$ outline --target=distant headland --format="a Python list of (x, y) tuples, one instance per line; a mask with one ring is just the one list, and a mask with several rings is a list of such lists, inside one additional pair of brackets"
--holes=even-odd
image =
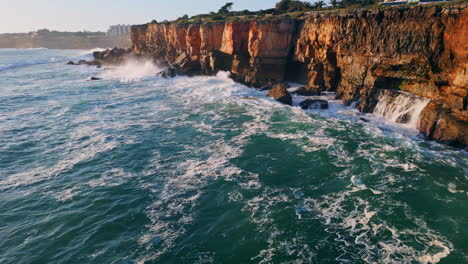
[(0, 48), (39, 48), (62, 49), (84, 49), (117, 47), (130, 47), (130, 25), (116, 25), (114, 26), (110, 26), (108, 32), (91, 32), (87, 31), (75, 32), (63, 32), (46, 29), (43, 29), (27, 33), (12, 33), (0, 34)]

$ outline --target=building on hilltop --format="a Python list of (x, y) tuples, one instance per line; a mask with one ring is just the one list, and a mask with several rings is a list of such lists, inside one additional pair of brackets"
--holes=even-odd
[(114, 25), (110, 26), (107, 32), (107, 35), (110, 36), (122, 35), (126, 35), (130, 34), (131, 30), (131, 25), (122, 25), (118, 24), (120, 25)]

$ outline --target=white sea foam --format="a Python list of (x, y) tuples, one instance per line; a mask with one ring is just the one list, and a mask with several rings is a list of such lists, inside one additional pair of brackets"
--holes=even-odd
[[(71, 139), (65, 145), (66, 149), (71, 151), (64, 154), (67, 154), (50, 167), (37, 167), (31, 170), (14, 174), (0, 179), (0, 190), (4, 190), (20, 186), (33, 184), (53, 178), (70, 169), (77, 164), (84, 161), (92, 159), (97, 155), (102, 152), (108, 151), (116, 147), (117, 143), (113, 141), (108, 141), (103, 133), (99, 132), (95, 129), (90, 127), (80, 127), (74, 131), (70, 136)], [(85, 137), (89, 139), (86, 140), (79, 140)], [(49, 152), (54, 151), (52, 148)]]
[[(355, 157), (343, 151), (342, 142), (330, 138), (323, 128), (318, 128), (312, 135), (302, 132), (294, 133), (276, 132), (271, 129), (270, 119), (276, 109), (281, 111), (288, 108), (271, 101), (260, 98), (261, 104), (255, 100), (243, 100), (235, 97), (245, 92), (241, 89), (233, 89), (231, 80), (208, 77), (211, 84), (200, 87), (193, 83), (190, 88), (188, 83), (186, 89), (192, 89), (196, 86), (195, 91), (190, 90), (189, 96), (198, 103), (207, 103), (219, 101), (234, 102), (231, 98), (235, 98), (237, 105), (248, 106), (247, 114), (253, 117), (252, 121), (247, 122), (242, 125), (242, 133), (231, 141), (231, 151), (238, 152), (238, 147), (246, 144), (252, 135), (261, 134), (283, 140), (291, 140), (300, 145), (304, 143), (298, 142), (305, 138), (311, 143), (310, 147), (327, 148), (331, 146), (335, 148), (329, 152), (337, 166), (349, 167)], [(358, 243), (364, 245), (366, 250), (362, 252), (372, 263), (371, 259), (392, 259), (394, 254), (402, 254), (413, 260), (417, 259), (422, 255), (418, 251), (395, 238), (381, 245), (384, 250), (382, 254), (376, 254), (373, 246), (369, 241), (374, 233), (385, 233), (385, 230), (395, 230), (390, 225), (374, 224), (374, 218), (378, 216), (378, 211), (372, 208), (368, 201), (361, 199), (356, 200), (357, 209), (349, 215), (343, 215), (342, 204), (351, 193), (367, 189), (371, 190), (374, 195), (382, 195), (383, 191), (370, 189), (356, 176), (353, 180), (355, 187), (340, 199), (335, 196), (329, 197), (337, 203), (333, 203), (327, 198), (327, 206), (323, 208), (305, 205), (299, 212), (298, 217), (303, 217), (308, 210), (319, 211), (327, 225), (351, 230), (350, 233), (344, 235), (340, 241), (349, 246), (353, 243)], [(291, 252), (291, 247), (283, 247), (290, 243), (279, 238), (282, 231), (271, 225), (273, 220), (269, 215), (274, 204), (288, 202), (290, 198), (285, 194), (262, 191), (262, 195), (249, 200), (243, 210), (250, 213), (250, 219), (257, 225), (260, 230), (268, 230), (272, 235), (269, 241), (270, 245), (265, 250), (261, 250), (255, 259), (267, 264), (277, 254), (287, 254)], [(189, 160), (184, 163), (187, 173), (187, 179), (191, 179), (190, 184), (178, 185), (188, 191), (194, 186), (202, 186), (207, 183), (199, 180), (208, 176), (205, 172), (213, 172), (212, 167), (223, 167), (227, 161), (220, 161), (215, 157), (216, 162), (208, 162), (197, 160)], [(349, 124), (348, 115), (355, 116), (355, 111), (340, 106), (328, 113), (327, 117), (336, 118), (336, 120), (323, 120), (324, 126), (331, 122), (338, 128), (345, 130)], [(218, 135), (214, 131), (217, 126), (203, 122), (193, 124), (199, 131), (213, 136)], [(390, 160), (387, 166), (397, 166), (406, 171), (414, 171), (416, 166), (409, 162), (400, 163)], [(247, 189), (254, 185), (256, 189), (265, 188), (257, 179), (239, 183), (240, 188)], [(307, 123), (311, 118), (298, 108), (293, 108), (291, 120), (304, 118)], [(372, 154), (370, 150), (362, 150), (362, 156), (378, 158), (379, 165), (387, 158), (383, 153)], [(233, 202), (243, 201), (242, 194), (238, 192), (229, 193), (229, 200)], [(182, 234), (178, 229), (170, 232), (163, 232), (165, 236), (176, 237)], [(370, 134), (377, 139), (386, 136), (381, 133), (374, 133), (374, 129), (370, 128)], [(228, 178), (234, 176), (239, 178), (242, 171), (235, 168)], [(378, 151), (394, 151), (400, 148), (395, 146), (384, 148)], [(430, 230), (430, 237), (443, 239)], [(201, 196), (197, 193), (189, 202), (194, 202)], [(341, 177), (352, 174), (352, 171), (345, 172)], [(146, 234), (144, 241), (152, 241)], [(314, 111), (321, 115), (327, 111)], [(212, 120), (218, 120), (219, 116), (214, 115)], [(167, 230), (163, 227), (156, 228), (156, 230)], [(338, 220), (340, 224), (336, 226), (334, 222)], [(174, 178), (175, 183), (181, 178)], [(198, 174), (198, 180), (193, 178)], [(395, 231), (396, 236), (401, 231)], [(317, 205), (315, 199), (312, 204)], [(307, 248), (307, 244), (300, 244)], [(408, 149), (413, 145), (407, 145)], [(434, 256), (428, 252), (428, 256)], [(376, 167), (374, 173), (378, 172)], [(345, 254), (342, 259), (346, 259)]]
[(457, 188), (457, 185), (455, 183), (451, 182), (449, 184), (448, 182), (447, 190), (451, 193), (464, 193), (466, 192), (462, 190), (458, 190)]
[(428, 263), (434, 264), (440, 262), (440, 260), (446, 257), (450, 254), (450, 249), (447, 245), (442, 242), (438, 240), (434, 240), (429, 242), (428, 247), (436, 247), (436, 251), (437, 249), (441, 249), (443, 250), (433, 255), (427, 254), (429, 255), (424, 255), (419, 257), (419, 261), (423, 264), (430, 264)]
[[(224, 177), (229, 178), (241, 172), (238, 168), (228, 164), (229, 159), (236, 156), (237, 151), (222, 141), (215, 141), (202, 148), (188, 148), (187, 152), (206, 153), (210, 155), (204, 160), (196, 159), (188, 159), (178, 164), (176, 169), (176, 173), (165, 178), (162, 189), (158, 188), (154, 190), (158, 197), (154, 203), (148, 207), (148, 215), (152, 222), (148, 227), (149, 232), (143, 235), (139, 240), (140, 244), (151, 246), (151, 242), (157, 240), (161, 240), (162, 245), (160, 249), (151, 254), (140, 259), (139, 263), (156, 259), (175, 245), (175, 240), (186, 232), (186, 228), (192, 223), (196, 206), (200, 198), (203, 194), (202, 189), (210, 182), (220, 177)], [(156, 163), (160, 163), (160, 160), (155, 160)], [(166, 220), (168, 218), (172, 219), (170, 221)]]
[(392, 96), (392, 94), (386, 93), (382, 91), (379, 97), (379, 101), (374, 111), (375, 114), (387, 117), (390, 120), (394, 122), (403, 123), (407, 126), (411, 128), (417, 128), (420, 117), (422, 110), (426, 107), (429, 102), (429, 100), (418, 96), (403, 92), (394, 92), (399, 94), (396, 96)]
[[(304, 207), (308, 207), (317, 212), (328, 227), (326, 232), (336, 233), (338, 240), (343, 243), (343, 252), (341, 255), (342, 259), (352, 247), (354, 249), (354, 244), (358, 244), (364, 247), (359, 253), (367, 263), (411, 263), (419, 261), (425, 263), (436, 263), (450, 254), (451, 243), (443, 237), (427, 227), (423, 220), (416, 217), (410, 212), (408, 207), (402, 204), (392, 204), (393, 207), (403, 206), (409, 221), (413, 222), (417, 225), (411, 229), (397, 229), (393, 227), (387, 222), (380, 220), (379, 212), (372, 209), (371, 205), (366, 201), (358, 197), (353, 194), (357, 191), (362, 189), (358, 186), (336, 194), (322, 196), (322, 199), (313, 199), (305, 203)], [(407, 243), (403, 237), (409, 234), (418, 237), (418, 246)], [(352, 202), (354, 209), (349, 213), (342, 207), (347, 206)], [(380, 241), (376, 244), (372, 238), (380, 237)], [(385, 236), (388, 231), (392, 236)], [(384, 199), (387, 203), (392, 201)], [(423, 251), (418, 247), (424, 247)]]
[(69, 188), (59, 192), (54, 193), (52, 192), (49, 194), (51, 195), (57, 199), (58, 201), (62, 201), (63, 202), (71, 200), (77, 195), (81, 192), (81, 188), (79, 186), (76, 186)]
[[(202, 133), (221, 137), (220, 139), (211, 141), (204, 147), (185, 145), (186, 152), (196, 156), (209, 154), (203, 159), (187, 159), (177, 165), (176, 172), (162, 182), (164, 187), (153, 190), (158, 196), (157, 201), (148, 208), (148, 214), (153, 223), (148, 226), (148, 232), (139, 240), (142, 245), (150, 246), (152, 241), (161, 239), (162, 245), (154, 253), (140, 259), (140, 262), (157, 259), (161, 255), (174, 246), (175, 239), (184, 234), (187, 227), (193, 219), (194, 211), (202, 194), (203, 187), (220, 177), (227, 181), (237, 182), (242, 189), (259, 189), (263, 187), (258, 179), (258, 175), (243, 171), (230, 163), (230, 160), (242, 154), (242, 148), (248, 143), (251, 136), (257, 134), (264, 133), (270, 128), (267, 124), (272, 114), (269, 108), (287, 109), (287, 107), (276, 103), (267, 98), (261, 98), (261, 103), (243, 96), (256, 95), (264, 96), (265, 92), (259, 92), (234, 83), (229, 77), (227, 73), (219, 73), (217, 77), (195, 77), (191, 79), (180, 77), (172, 80), (178, 84), (169, 92), (179, 97), (181, 89), (188, 98), (179, 108), (188, 108), (195, 114), (203, 108), (193, 108), (194, 105), (207, 104), (222, 101), (224, 110), (209, 111), (202, 114), (210, 117), (210, 125), (203, 120), (195, 121), (179, 120), (175, 126), (183, 126), (190, 125)], [(211, 123), (224, 120), (225, 111), (241, 111), (252, 119), (233, 129), (240, 131), (238, 135), (227, 141), (222, 137), (224, 135), (214, 132), (221, 127)], [(242, 193), (234, 192), (229, 195), (229, 200), (233, 202), (242, 200)], [(178, 216), (178, 220), (174, 220), (170, 223), (163, 220), (168, 216)], [(155, 160), (155, 164), (159, 164), (161, 160)], [(175, 122), (164, 122), (171, 123), (173, 127)], [(160, 169), (152, 168), (156, 171)]]
[(123, 82), (133, 82), (144, 79), (150, 77), (154, 77), (163, 69), (156, 65), (150, 60), (138, 60), (130, 59), (126, 61), (126, 62), (119, 66), (111, 67), (106, 68), (99, 76), (105, 79), (117, 79)]
[(98, 178), (88, 181), (88, 185), (93, 188), (98, 187), (112, 187), (121, 185), (125, 183), (130, 179), (134, 177), (134, 175), (130, 173), (127, 173), (123, 170), (119, 168), (115, 168), (108, 171), (106, 172)]

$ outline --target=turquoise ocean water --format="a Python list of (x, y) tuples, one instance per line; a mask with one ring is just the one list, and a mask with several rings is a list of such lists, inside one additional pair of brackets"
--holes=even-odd
[[(25, 50), (3, 49), (0, 53), (0, 263), (123, 263), (454, 263), (468, 263), (468, 157), (467, 152), (422, 140), (414, 130), (388, 121), (384, 118), (358, 112), (331, 100), (330, 110), (308, 110), (282, 105), (266, 97), (266, 93), (247, 88), (230, 80), (225, 72), (212, 77), (162, 79), (152, 74), (159, 69), (150, 63), (132, 63), (116, 68), (99, 69), (85, 66), (66, 66), (66, 61), (90, 58), (90, 51)], [(101, 81), (86, 81), (91, 76), (102, 77)], [(363, 123), (361, 116), (371, 121)]]

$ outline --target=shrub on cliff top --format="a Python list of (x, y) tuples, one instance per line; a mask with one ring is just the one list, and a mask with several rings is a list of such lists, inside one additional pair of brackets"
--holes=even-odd
[(219, 9), (218, 13), (221, 14), (225, 14), (230, 13), (228, 12), (232, 9), (233, 3), (231, 2), (229, 2), (227, 3)]
[(275, 5), (275, 9), (280, 12), (286, 12), (305, 11), (310, 10), (314, 7), (308, 2), (299, 1), (293, 0), (282, 0)]

